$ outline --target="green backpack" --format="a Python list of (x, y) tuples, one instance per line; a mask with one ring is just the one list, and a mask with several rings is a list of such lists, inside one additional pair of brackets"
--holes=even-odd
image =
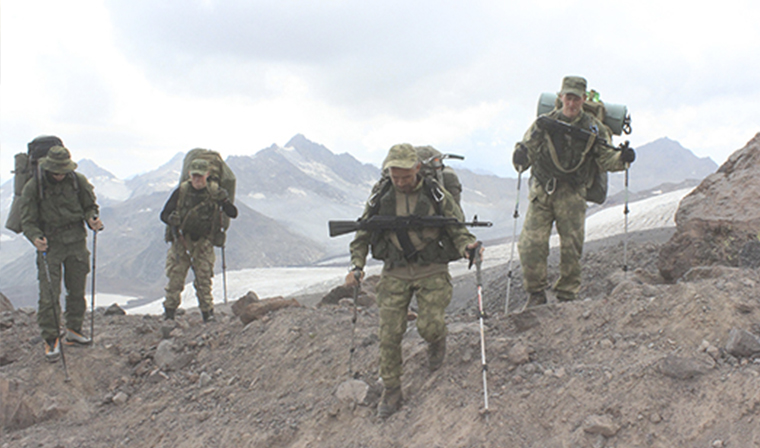
[[(19, 153), (14, 156), (14, 194), (9, 214), (5, 224), (6, 228), (18, 234), (22, 232), (21, 221), (21, 203), (20, 198), (24, 187), (33, 177), (38, 179), (41, 175), (41, 170), (39, 166), (39, 161), (46, 156), (50, 148), (54, 146), (63, 146), (62, 140), (55, 136), (47, 136), (43, 135), (36, 138), (27, 144), (28, 148), (26, 153)], [(38, 194), (42, 198), (42, 182), (38, 182)], [(75, 188), (78, 188), (78, 182), (74, 182)]]

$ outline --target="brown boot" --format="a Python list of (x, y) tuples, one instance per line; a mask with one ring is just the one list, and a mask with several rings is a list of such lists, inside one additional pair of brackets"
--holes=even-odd
[(530, 295), (523, 308), (521, 311), (524, 311), (530, 308), (533, 308), (547, 303), (546, 291), (543, 290), (539, 291), (530, 293)]
[(403, 399), (400, 386), (392, 388), (385, 388), (378, 408), (378, 418), (385, 419), (400, 409)]
[(428, 344), (428, 352), (429, 368), (431, 372), (437, 370), (441, 367), (445, 357), (446, 351), (446, 338), (445, 336), (437, 341), (432, 342)]

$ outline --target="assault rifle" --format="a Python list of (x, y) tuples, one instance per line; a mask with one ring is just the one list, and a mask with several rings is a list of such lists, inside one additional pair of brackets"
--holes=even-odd
[[(549, 117), (541, 114), (536, 121), (539, 128), (548, 132), (553, 135), (562, 134), (569, 135), (571, 138), (579, 140), (585, 143), (595, 134), (592, 132)], [(617, 147), (614, 146), (601, 139), (597, 139), (595, 143), (614, 150), (622, 150), (629, 147), (629, 142), (627, 141)]]
[(376, 215), (364, 220), (348, 221), (328, 221), (330, 237), (333, 237), (360, 230), (367, 230), (371, 231), (382, 230), (393, 230), (415, 228), (435, 227), (458, 226), (491, 227), (494, 223), (486, 221), (478, 221), (476, 214), (472, 222), (462, 222), (453, 217), (445, 217), (436, 215), (428, 216), (417, 216), (413, 215), (403, 216), (396, 216)]

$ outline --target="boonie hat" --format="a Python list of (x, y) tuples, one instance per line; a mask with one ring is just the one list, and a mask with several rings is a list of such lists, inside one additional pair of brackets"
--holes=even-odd
[(189, 170), (190, 175), (198, 174), (199, 175), (205, 175), (209, 170), (209, 166), (207, 161), (202, 159), (196, 159), (191, 162)]
[(404, 143), (395, 145), (391, 148), (383, 164), (383, 170), (393, 167), (405, 169), (410, 169), (416, 166), (419, 161), (417, 154), (414, 148), (411, 144)]
[(71, 156), (69, 150), (62, 146), (54, 146), (49, 149), (46, 157), (42, 158), (40, 164), (41, 168), (52, 173), (59, 174), (65, 174), (73, 171), (77, 168), (77, 164), (71, 160)]
[(566, 76), (562, 82), (562, 87), (559, 93), (560, 95), (567, 94), (572, 94), (582, 98), (586, 94), (587, 82), (585, 78), (577, 76)]

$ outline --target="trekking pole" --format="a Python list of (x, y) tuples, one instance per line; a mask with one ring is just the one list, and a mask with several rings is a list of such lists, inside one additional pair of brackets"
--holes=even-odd
[(485, 313), (483, 309), (482, 290), (482, 278), (481, 271), (482, 257), (480, 253), (482, 246), (482, 242), (478, 241), (476, 246), (470, 250), (470, 261), (468, 269), (471, 268), (473, 263), (476, 265), (476, 275), (477, 293), (479, 312), (480, 335), (481, 347), (482, 375), (484, 399), (484, 413), (487, 419), (489, 410), (488, 403), (487, 380), (487, 367), (485, 347), (484, 324)]
[(46, 251), (42, 253), (44, 263), (46, 278), (51, 299), (55, 300), (52, 303), (55, 328), (58, 336), (58, 343), (65, 376), (64, 382), (69, 382), (70, 380), (64, 354), (63, 343), (61, 335), (60, 321), (59, 320), (58, 315), (59, 297), (53, 297), (53, 289), (47, 256)]
[(518, 172), (517, 191), (515, 207), (513, 215), (514, 220), (513, 225), (513, 234), (511, 246), (509, 262), (508, 264), (507, 287), (505, 303), (505, 315), (509, 314), (510, 293), (513, 273), (512, 268), (516, 238), (517, 221), (519, 217), (519, 208), (520, 190), (521, 182), (522, 166), (518, 166)]
[(222, 245), (221, 248), (222, 263), (223, 283), (224, 304), (226, 305), (228, 301), (227, 298), (227, 291), (226, 270), (225, 247), (225, 245)]
[(629, 209), (628, 205), (629, 201), (629, 170), (630, 164), (626, 162), (625, 175), (625, 190), (624, 197), (625, 195), (624, 216), (624, 235), (623, 266), (624, 278), (628, 279), (627, 278), (628, 265), (627, 264), (627, 254), (628, 232), (628, 219)]
[(352, 322), (351, 343), (349, 359), (349, 376), (353, 378), (354, 374), (352, 364), (353, 366), (353, 357), (355, 350), (355, 336), (357, 317), (357, 304), (359, 289), (360, 291), (361, 271), (355, 269), (354, 274), (356, 281), (353, 292), (353, 307)]
[(96, 264), (97, 242), (97, 238), (98, 230), (93, 230), (92, 269), (91, 301), (91, 325), (90, 338), (94, 346), (94, 324), (95, 306), (96, 284)]

